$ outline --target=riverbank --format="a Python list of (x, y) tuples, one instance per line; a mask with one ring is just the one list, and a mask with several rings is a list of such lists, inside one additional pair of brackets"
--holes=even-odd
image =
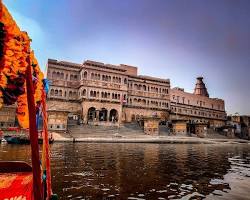
[(245, 143), (250, 144), (250, 140), (235, 139), (231, 139), (227, 138), (223, 139), (217, 138), (201, 138), (194, 136), (190, 137), (186, 136), (153, 136), (138, 134), (139, 135), (133, 134), (122, 135), (118, 134), (106, 134), (101, 136), (98, 134), (83, 134), (79, 136), (79, 135), (76, 137), (65, 134), (53, 133), (54, 141), (55, 142), (75, 142), (96, 143), (157, 143), (190, 144), (210, 144), (227, 143), (232, 144)]

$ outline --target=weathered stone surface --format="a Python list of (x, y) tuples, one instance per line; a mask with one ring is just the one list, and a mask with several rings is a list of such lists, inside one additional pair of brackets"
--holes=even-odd
[(49, 125), (53, 127), (59, 127), (66, 130), (67, 125), (76, 123), (81, 124), (92, 124), (96, 125), (101, 124), (120, 124), (124, 122), (129, 122), (136, 121), (141, 118), (156, 115), (160, 117), (161, 121), (177, 120), (194, 121), (204, 121), (208, 122), (213, 126), (219, 126), (225, 123), (225, 116), (224, 101), (219, 99), (213, 99), (205, 95), (187, 93), (179, 89), (170, 89), (170, 80), (146, 76), (137, 75), (137, 67), (126, 65), (114, 65), (88, 60), (81, 64), (77, 64), (68, 62), (49, 59), (47, 67), (47, 78), (52, 82), (48, 96), (48, 104), (49, 118)]

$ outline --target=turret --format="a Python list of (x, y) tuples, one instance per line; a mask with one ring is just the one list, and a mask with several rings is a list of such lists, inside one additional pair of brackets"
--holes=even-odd
[(197, 77), (197, 80), (196, 85), (194, 90), (194, 94), (197, 95), (209, 97), (209, 94), (208, 94), (206, 86), (204, 82), (203, 81), (203, 77)]

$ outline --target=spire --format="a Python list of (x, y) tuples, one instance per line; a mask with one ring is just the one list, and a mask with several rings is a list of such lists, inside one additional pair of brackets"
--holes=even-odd
[(196, 85), (194, 90), (194, 94), (197, 95), (199, 95), (209, 97), (209, 94), (208, 94), (206, 86), (203, 81), (203, 77), (197, 77), (197, 80)]

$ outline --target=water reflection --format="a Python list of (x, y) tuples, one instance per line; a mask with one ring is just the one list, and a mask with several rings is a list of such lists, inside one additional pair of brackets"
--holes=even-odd
[[(238, 196), (237, 191), (241, 189), (243, 193), (248, 190), (250, 179), (250, 168), (249, 164), (250, 160), (250, 149), (249, 145), (216, 145), (160, 144), (94, 144), (78, 143), (70, 144), (53, 144), (52, 149), (52, 160), (53, 190), (63, 199), (171, 199), (202, 199), (206, 197), (213, 199), (223, 197), (238, 199), (244, 199), (248, 196)], [(10, 159), (27, 160), (30, 162), (29, 156), (30, 152), (29, 146), (21, 146), (1, 145), (0, 160)], [(236, 179), (238, 188), (236, 191), (232, 190), (232, 177), (240, 177), (241, 180)], [(240, 186), (244, 181), (246, 188)]]

